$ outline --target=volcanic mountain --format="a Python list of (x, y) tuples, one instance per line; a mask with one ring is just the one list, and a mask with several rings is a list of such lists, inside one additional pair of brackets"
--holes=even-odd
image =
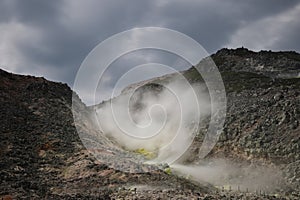
[[(180, 167), (152, 165), (141, 163), (146, 152), (135, 152), (124, 148), (115, 141), (98, 130), (90, 116), (91, 110), (102, 106), (108, 102), (88, 107), (80, 99), (66, 84), (53, 82), (40, 77), (18, 75), (0, 70), (0, 100), (1, 104), (0, 153), (0, 197), (7, 199), (105, 199), (113, 198), (136, 199), (168, 199), (172, 198), (187, 199), (207, 199), (246, 198), (250, 199), (279, 198), (299, 198), (300, 192), (300, 123), (300, 55), (295, 52), (276, 52), (266, 51), (254, 52), (244, 48), (222, 49), (211, 56), (219, 69), (224, 82), (227, 98), (227, 110), (224, 128), (216, 145), (210, 153), (203, 159), (199, 157), (199, 149), (208, 125), (203, 123), (193, 143), (180, 161)], [(172, 74), (154, 79), (131, 85), (123, 90), (124, 94), (133, 88), (145, 87), (147, 91), (159, 92), (159, 82), (174, 78)], [(97, 153), (89, 151), (84, 147), (77, 131), (93, 136), (98, 135), (101, 140), (101, 148), (96, 149)], [(192, 83), (203, 82), (201, 76), (193, 66), (182, 74)], [(115, 165), (123, 165), (132, 170), (124, 171), (118, 169)], [(74, 119), (79, 114), (83, 120), (75, 126)], [(206, 64), (205, 58), (198, 65)], [(209, 175), (202, 175), (201, 170)], [(200, 164), (200, 168), (193, 167)]]

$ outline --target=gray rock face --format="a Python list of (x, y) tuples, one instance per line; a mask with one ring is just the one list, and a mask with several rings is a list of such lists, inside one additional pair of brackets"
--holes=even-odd
[[(227, 114), (223, 132), (220, 137), (219, 141), (209, 156), (212, 157), (230, 157), (235, 160), (245, 160), (250, 162), (261, 161), (266, 165), (278, 165), (285, 173), (287, 169), (293, 172), (293, 177), (289, 172), (286, 178), (298, 192), (300, 186), (298, 181), (300, 176), (300, 172), (298, 168), (293, 167), (299, 162), (300, 129), (299, 125), (300, 117), (300, 79), (283, 76), (280, 74), (289, 73), (299, 73), (300, 69), (299, 60), (300, 55), (294, 52), (254, 52), (241, 48), (236, 50), (223, 49), (212, 55), (221, 72), (226, 89), (227, 95)], [(196, 73), (194, 69), (189, 69), (186, 73), (189, 77), (194, 73)], [(195, 145), (200, 145), (203, 138), (200, 134)], [(265, 68), (257, 69), (259, 63), (264, 64)]]
[(294, 78), (298, 77), (300, 70), (300, 55), (297, 53), (292, 51), (288, 52), (276, 52), (266, 51), (254, 52), (249, 50), (245, 48), (239, 48), (234, 50), (232, 49), (220, 49), (217, 53), (212, 55), (212, 57), (218, 66), (221, 71), (234, 71), (253, 72), (264, 75), (269, 77), (278, 78)]

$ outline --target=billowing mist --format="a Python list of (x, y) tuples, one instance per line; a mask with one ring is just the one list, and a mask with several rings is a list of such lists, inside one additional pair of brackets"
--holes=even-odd
[(195, 165), (191, 165), (187, 166), (176, 164), (172, 165), (172, 169), (177, 173), (190, 179), (200, 182), (209, 183), (221, 189), (222, 188), (226, 190), (239, 190), (245, 192), (247, 191), (252, 192), (273, 192), (284, 187), (284, 182), (282, 174), (280, 170), (274, 167), (272, 168), (256, 164), (242, 163), (235, 163), (231, 161), (224, 159), (211, 159), (209, 160), (201, 161), (201, 164)]
[(152, 83), (142, 84), (125, 91), (119, 96), (97, 106), (97, 117), (101, 130), (105, 136), (116, 142), (124, 149), (137, 152), (140, 150), (150, 156), (147, 162), (151, 164), (169, 164), (173, 172), (179, 175), (199, 182), (208, 183), (218, 187), (229, 187), (233, 190), (253, 191), (260, 190), (268, 192), (280, 187), (281, 185), (281, 175), (278, 170), (261, 167), (237, 164), (224, 160), (201, 160), (199, 164), (194, 163), (187, 165), (179, 164), (180, 162), (176, 162), (187, 150), (199, 131), (199, 127), (203, 120), (211, 116), (211, 101), (205, 85), (188, 83), (185, 79), (175, 79), (162, 84)]
[(187, 150), (194, 138), (197, 132), (200, 121), (210, 113), (210, 102), (206, 92), (204, 92), (205, 87), (199, 84), (189, 84), (184, 78), (177, 80), (162, 84), (149, 83), (126, 92), (108, 102), (101, 104), (97, 112), (98, 120), (103, 133), (114, 140), (124, 148), (133, 151), (140, 149), (144, 149), (154, 155), (152, 162), (166, 163), (170, 164), (176, 160)]

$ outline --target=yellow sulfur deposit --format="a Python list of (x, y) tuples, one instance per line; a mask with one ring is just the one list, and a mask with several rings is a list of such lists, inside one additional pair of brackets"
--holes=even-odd
[(171, 168), (168, 167), (164, 169), (165, 173), (167, 173), (169, 175), (172, 173)]
[(136, 153), (138, 153), (143, 155), (144, 156), (148, 159), (152, 159), (156, 157), (156, 154), (153, 152), (151, 152), (143, 148), (140, 148), (133, 151)]

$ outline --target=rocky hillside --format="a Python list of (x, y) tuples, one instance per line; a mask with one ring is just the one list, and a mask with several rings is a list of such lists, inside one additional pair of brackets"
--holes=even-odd
[(240, 48), (236, 49), (221, 49), (216, 53), (211, 56), (221, 71), (249, 72), (252, 72), (258, 74), (262, 74), (268, 77), (279, 78), (299, 78), (300, 58), (299, 53), (292, 51), (277, 52), (267, 51), (254, 52), (249, 50), (245, 48)]
[[(299, 150), (300, 144), (300, 98), (299, 89), (300, 55), (294, 52), (254, 52), (241, 48), (236, 50), (222, 49), (212, 56), (221, 72), (226, 88), (228, 101), (227, 116), (223, 132), (219, 141), (207, 159), (225, 158), (239, 163), (243, 162), (247, 165), (261, 165), (280, 169), (284, 174), (284, 190), (266, 195), (263, 191), (251, 192), (245, 189), (241, 191), (224, 191), (224, 188), (218, 189), (210, 185), (193, 181), (160, 169), (155, 166), (145, 166), (152, 169), (142, 171), (138, 173), (134, 170), (128, 172), (124, 172), (113, 167), (114, 164), (123, 164), (133, 168), (139, 167), (139, 162), (134, 161), (139, 155), (114, 146), (113, 142), (103, 136), (101, 149), (97, 151), (97, 160), (83, 147), (74, 124), (72, 113), (72, 108), (85, 119), (80, 126), (80, 131), (89, 135), (102, 134), (96, 131), (88, 118), (89, 110), (66, 84), (52, 82), (41, 78), (13, 74), (0, 70), (0, 100), (1, 104), (0, 147), (0, 198), (7, 199), (114, 199), (122, 198), (127, 199), (227, 199), (231, 198), (242, 199), (263, 199), (298, 198), (299, 193), (300, 169)], [(181, 161), (188, 164), (201, 162), (197, 155), (206, 128), (205, 124), (189, 151), (189, 159)], [(192, 82), (201, 82), (201, 76), (192, 68), (182, 73)], [(171, 77), (170, 75), (147, 82), (159, 82)], [(236, 177), (226, 177), (225, 182), (229, 184)]]
[[(286, 172), (289, 177), (289, 181), (295, 183), (299, 188), (300, 174), (299, 168), (290, 169), (289, 166), (299, 166), (300, 138), (300, 80), (299, 76), (300, 70), (300, 54), (293, 52), (272, 52), (268, 51), (254, 52), (248, 50), (244, 48), (240, 48), (235, 50), (223, 49), (212, 55), (212, 58), (220, 70), (225, 85), (227, 96), (227, 114), (224, 129), (218, 144), (212, 152), (211, 157), (220, 154), (248, 160), (260, 160), (287, 168)], [(196, 74), (194, 68), (186, 72), (187, 77)]]
[[(172, 176), (158, 169), (148, 173), (127, 173), (110, 168), (107, 163), (102, 163), (95, 159), (83, 146), (75, 128), (72, 113), (72, 92), (66, 84), (51, 82), (44, 79), (28, 76), (16, 75), (0, 70), (0, 100), (1, 104), (0, 155), (0, 198), (9, 199), (107, 199), (111, 196), (126, 195), (133, 195), (141, 190), (156, 191), (158, 196), (162, 189), (166, 191), (171, 191), (175, 189), (178, 194), (187, 192), (193, 189), (202, 195), (211, 190), (207, 187), (188, 182), (184, 179)], [(75, 111), (88, 112), (86, 107), (75, 94)], [(105, 156), (108, 152), (102, 151), (97, 156)], [(82, 130), (93, 132), (92, 128), (88, 127)], [(110, 158), (118, 161), (118, 158), (110, 157)], [(137, 191), (138, 187), (142, 188)]]
[[(292, 191), (300, 191), (300, 159), (299, 155), (300, 149), (300, 80), (299, 76), (300, 72), (300, 54), (293, 52), (276, 52), (266, 51), (254, 52), (244, 48), (236, 49), (222, 49), (211, 56), (221, 72), (225, 87), (227, 96), (227, 115), (223, 131), (217, 144), (206, 159), (225, 158), (238, 165), (243, 162), (244, 167), (248, 165), (259, 167), (277, 168), (282, 174), (282, 179), (278, 179), (281, 189), (293, 193)], [(201, 124), (201, 130), (186, 156), (182, 160), (183, 163), (190, 164), (201, 162), (198, 156), (203, 137), (207, 130), (207, 121)], [(168, 82), (176, 77), (176, 74), (172, 74), (127, 86), (122, 92), (125, 93), (138, 87)], [(202, 77), (194, 67), (181, 73), (191, 82), (203, 82)], [(225, 182), (228, 184), (237, 184), (230, 178), (226, 178)], [(210, 60), (204, 59), (197, 65), (204, 66)], [(261, 185), (257, 189), (264, 189)]]
[(281, 169), (288, 186), (298, 191), (300, 190), (300, 159), (299, 155), (300, 149), (300, 81), (299, 75), (300, 71), (300, 54), (293, 52), (273, 52), (267, 51), (253, 52), (243, 48), (234, 50), (222, 49), (212, 56), (212, 58), (218, 66), (221, 72), (224, 81), (227, 94), (227, 113), (224, 130), (217, 145), (211, 153), (210, 157), (229, 157), (233, 159), (238, 159), (245, 160), (249, 163), (259, 162), (265, 165), (277, 166)]

